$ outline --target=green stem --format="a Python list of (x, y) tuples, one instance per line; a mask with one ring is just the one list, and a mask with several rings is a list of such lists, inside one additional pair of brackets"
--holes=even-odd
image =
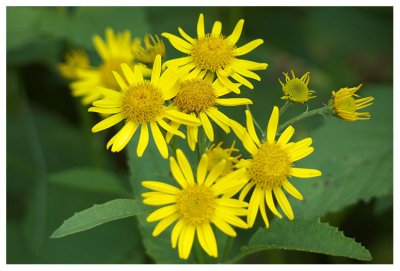
[(286, 101), (284, 105), (279, 109), (279, 116), (281, 117), (287, 109), (291, 106), (291, 102), (287, 101)]
[(221, 260), (221, 262), (224, 262), (225, 260), (228, 256), (232, 246), (233, 240), (233, 238), (228, 236), (227, 235), (227, 239), (225, 243), (224, 250)]
[(196, 258), (195, 256), (196, 263), (203, 264), (205, 263), (204, 255), (203, 254), (202, 249), (198, 242), (195, 242), (195, 248)]
[(329, 112), (331, 109), (327, 106), (325, 106), (323, 107), (309, 111), (307, 111), (289, 120), (278, 127), (278, 134), (280, 134), (285, 128), (294, 123), (303, 119), (308, 118), (315, 115), (320, 114), (322, 115)]
[(198, 142), (197, 146), (198, 154), (198, 159), (200, 162), (200, 160), (202, 156), (205, 151), (207, 144), (207, 139), (204, 130), (199, 128), (198, 135)]

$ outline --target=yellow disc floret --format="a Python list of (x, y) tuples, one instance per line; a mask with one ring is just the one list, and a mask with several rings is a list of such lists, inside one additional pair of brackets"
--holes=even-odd
[(257, 153), (253, 157), (249, 170), (249, 175), (254, 183), (255, 183), (266, 189), (271, 189), (275, 187), (280, 187), (283, 181), (285, 181), (289, 174), (292, 164), (287, 152), (280, 146), (275, 143), (264, 142), (260, 147)]
[(342, 88), (338, 91), (333, 93), (332, 106), (336, 116), (342, 119), (347, 121), (366, 120), (370, 119), (371, 116), (369, 112), (357, 112), (357, 110), (367, 107), (371, 105), (374, 98), (371, 96), (358, 99), (353, 98), (359, 96), (354, 93), (359, 90), (362, 85), (361, 83), (359, 86), (352, 88)]
[(178, 194), (176, 200), (177, 209), (178, 213), (183, 220), (187, 223), (193, 225), (200, 225), (204, 223), (209, 223), (214, 213), (216, 205), (214, 192), (209, 187), (196, 185), (192, 185), (187, 187)]
[(214, 72), (226, 66), (230, 65), (234, 57), (234, 47), (227, 42), (222, 36), (217, 37), (209, 35), (198, 39), (193, 45), (192, 51), (191, 53), (193, 61), (199, 68), (204, 69), (210, 70)]
[(195, 79), (187, 80), (181, 82), (179, 93), (178, 93), (173, 100), (173, 102), (179, 109), (181, 111), (185, 113), (200, 112), (208, 108), (215, 106), (217, 98), (214, 90), (211, 84), (203, 80)]
[(147, 123), (155, 120), (160, 114), (163, 110), (164, 106), (164, 100), (161, 92), (159, 89), (148, 82), (144, 82), (130, 87), (125, 93), (122, 102), (122, 111), (126, 119), (132, 121), (136, 123)]
[(308, 85), (310, 78), (310, 73), (308, 72), (304, 74), (301, 78), (297, 78), (292, 69), (291, 73), (292, 77), (291, 79), (287, 73), (283, 73), (287, 82), (284, 83), (279, 79), (283, 91), (285, 95), (281, 98), (294, 102), (301, 103), (307, 102), (310, 99), (316, 97), (311, 95), (315, 92), (313, 90), (309, 90)]

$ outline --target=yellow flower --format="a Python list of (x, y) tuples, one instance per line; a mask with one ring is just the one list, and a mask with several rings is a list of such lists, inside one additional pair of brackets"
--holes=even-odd
[(225, 167), (221, 175), (224, 176), (235, 170), (235, 165), (239, 162), (240, 154), (233, 156), (232, 155), (233, 152), (238, 152), (239, 150), (234, 147), (236, 142), (234, 141), (230, 147), (225, 149), (221, 147), (223, 143), (222, 141), (217, 144), (218, 145), (212, 144), (210, 148), (205, 151), (208, 157), (208, 171), (211, 171), (213, 167), (223, 160), (227, 160), (226, 161)]
[(165, 51), (165, 46), (163, 42), (164, 41), (161, 41), (157, 35), (153, 36), (148, 34), (146, 34), (144, 38), (144, 43), (145, 47), (142, 47), (141, 39), (139, 38), (134, 40), (134, 42), (132, 46), (132, 53), (135, 58), (140, 62), (146, 64), (153, 64), (156, 55), (161, 55), (161, 57), (164, 57), (166, 52)]
[(280, 98), (293, 102), (302, 103), (306, 102), (310, 99), (314, 98), (317, 96), (312, 96), (315, 91), (309, 90), (308, 85), (310, 78), (309, 72), (305, 73), (301, 78), (297, 78), (291, 69), (292, 78), (291, 79), (287, 73), (283, 73), (286, 80), (285, 85), (279, 78), (279, 81), (282, 87), (283, 91), (285, 95)]
[[(195, 76), (192, 72), (183, 77), (177, 88), (177, 95), (173, 98), (172, 103), (175, 108), (180, 111), (191, 115), (194, 117), (199, 117), (202, 126), (208, 139), (214, 142), (214, 132), (213, 127), (209, 119), (210, 118), (227, 133), (229, 133), (231, 120), (226, 115), (219, 111), (217, 106), (234, 106), (252, 104), (252, 100), (245, 98), (219, 98), (230, 91), (218, 80), (213, 81), (215, 76), (211, 73), (207, 74), (206, 71), (201, 71), (199, 75)], [(189, 147), (194, 151), (198, 138), (198, 126), (187, 126), (187, 136)], [(179, 123), (175, 124), (173, 122), (172, 126), (178, 129), (180, 125)], [(168, 141), (172, 138), (172, 133), (166, 137)]]
[(77, 74), (80, 79), (72, 83), (71, 82), (72, 94), (75, 96), (83, 96), (82, 103), (85, 104), (89, 104), (95, 100), (101, 98), (101, 94), (97, 87), (104, 87), (118, 90), (119, 86), (112, 73), (114, 71), (121, 73), (121, 64), (125, 63), (133, 69), (135, 66), (139, 66), (143, 69), (142, 73), (146, 76), (151, 75), (151, 70), (147, 68), (142, 64), (134, 65), (134, 57), (131, 52), (132, 41), (131, 40), (131, 33), (127, 31), (115, 34), (111, 28), (106, 28), (106, 43), (97, 34), (93, 38), (93, 43), (103, 63), (98, 67), (92, 67), (84, 69), (77, 69)]
[(95, 112), (107, 114), (114, 114), (109, 117), (96, 124), (92, 129), (92, 132), (98, 132), (108, 128), (124, 120), (125, 123), (122, 129), (110, 139), (107, 145), (107, 149), (111, 146), (111, 152), (119, 152), (126, 146), (138, 128), (141, 127), (140, 137), (137, 148), (137, 154), (140, 158), (148, 145), (149, 137), (149, 125), (155, 142), (155, 143), (163, 158), (168, 158), (168, 149), (165, 139), (158, 126), (160, 126), (166, 130), (184, 138), (184, 134), (171, 127), (164, 119), (188, 125), (199, 125), (199, 121), (195, 118), (180, 112), (173, 108), (165, 106), (165, 101), (173, 98), (175, 94), (172, 88), (177, 80), (176, 70), (172, 68), (168, 68), (161, 75), (161, 56), (158, 55), (155, 60), (151, 77), (151, 81), (143, 79), (142, 69), (137, 67), (132, 71), (129, 65), (122, 63), (121, 68), (122, 72), (126, 79), (128, 84), (124, 80), (118, 72), (113, 72), (122, 92), (103, 87), (99, 89), (104, 98), (93, 102), (93, 107), (89, 108), (89, 112)]
[(310, 137), (297, 142), (289, 142), (294, 132), (294, 128), (290, 126), (286, 128), (277, 141), (275, 140), (279, 117), (279, 109), (275, 106), (269, 121), (266, 133), (266, 141), (261, 142), (256, 134), (252, 117), (248, 110), (246, 110), (247, 133), (243, 134), (241, 139), (247, 141), (246, 148), (251, 154), (252, 158), (247, 160), (243, 159), (235, 166), (246, 169), (246, 176), (249, 181), (240, 193), (239, 198), (242, 201), (253, 187), (254, 188), (249, 203), (249, 212), (247, 218), (248, 225), (252, 228), (259, 209), (266, 226), (269, 227), (265, 204), (278, 218), (282, 217), (275, 205), (273, 196), (274, 197), (284, 213), (291, 221), (294, 217), (293, 210), (282, 188), (283, 188), (291, 195), (297, 199), (302, 200), (303, 196), (291, 183), (288, 179), (289, 177), (308, 178), (320, 176), (321, 172), (315, 169), (299, 168), (295, 167), (294, 163), (312, 153), (315, 148), (311, 147), (312, 141)]
[(142, 185), (149, 189), (154, 190), (154, 192), (148, 192), (141, 194), (144, 198), (143, 203), (149, 205), (159, 206), (166, 205), (151, 213), (147, 218), (148, 222), (160, 221), (153, 230), (153, 236), (157, 236), (173, 223), (177, 221), (173, 228), (171, 236), (172, 247), (174, 248), (178, 245), (179, 258), (186, 259), (189, 257), (194, 239), (196, 234), (200, 245), (209, 256), (218, 257), (218, 251), (216, 239), (211, 224), (213, 224), (224, 233), (230, 236), (236, 236), (236, 232), (231, 225), (242, 228), (247, 228), (247, 224), (238, 217), (247, 215), (247, 208), (248, 204), (240, 200), (222, 197), (227, 192), (238, 187), (242, 187), (247, 181), (243, 179), (244, 169), (236, 170), (221, 178), (221, 174), (225, 167), (225, 160), (220, 161), (209, 173), (207, 172), (208, 164), (208, 156), (204, 153), (198, 165), (196, 177), (194, 177), (191, 166), (182, 151), (178, 148), (177, 153), (177, 160), (173, 157), (170, 158), (170, 165), (172, 174), (180, 187), (176, 187), (165, 183), (154, 181), (143, 181)]
[(59, 72), (64, 78), (68, 79), (73, 80), (78, 78), (77, 71), (77, 69), (82, 68), (86, 68), (90, 65), (88, 56), (84, 50), (77, 49), (69, 52), (65, 55), (65, 63), (62, 63), (58, 65)]
[(197, 26), (197, 37), (193, 38), (186, 34), (182, 28), (178, 28), (179, 32), (184, 39), (169, 33), (164, 33), (161, 35), (168, 39), (173, 46), (178, 50), (188, 55), (184, 57), (167, 61), (164, 66), (175, 65), (183, 67), (189, 67), (193, 74), (197, 74), (201, 71), (205, 71), (208, 73), (215, 73), (222, 84), (235, 93), (240, 93), (239, 87), (228, 78), (231, 77), (238, 82), (252, 89), (253, 86), (245, 77), (254, 79), (259, 81), (260, 77), (252, 71), (257, 70), (263, 70), (267, 68), (268, 64), (250, 61), (236, 58), (248, 53), (263, 43), (262, 39), (254, 40), (240, 47), (235, 46), (240, 37), (244, 23), (243, 19), (239, 20), (231, 35), (225, 37), (221, 34), (222, 24), (218, 20), (214, 24), (211, 33), (205, 33), (204, 24), (204, 15), (200, 14)]
[(360, 88), (363, 85), (361, 84), (356, 87), (350, 88), (341, 88), (338, 92), (333, 91), (332, 94), (333, 95), (332, 102), (332, 108), (336, 116), (346, 121), (368, 120), (371, 116), (369, 112), (356, 112), (361, 109), (362, 109), (371, 105), (374, 98), (370, 96), (363, 98), (356, 99), (353, 97), (359, 97), (359, 95), (355, 94)]

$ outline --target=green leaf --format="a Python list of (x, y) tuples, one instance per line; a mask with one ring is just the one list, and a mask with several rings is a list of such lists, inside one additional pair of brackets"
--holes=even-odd
[(75, 168), (56, 172), (49, 175), (49, 182), (52, 183), (79, 189), (96, 192), (100, 192), (112, 194), (116, 194), (122, 196), (129, 197), (130, 194), (128, 190), (123, 187), (121, 182), (117, 176), (111, 172), (106, 170), (93, 168)]
[(359, 260), (368, 261), (372, 260), (372, 256), (368, 250), (354, 240), (343, 235), (338, 229), (318, 220), (296, 219), (292, 222), (285, 219), (275, 219), (267, 230), (263, 227), (257, 230), (251, 238), (246, 246), (242, 247), (241, 252), (235, 257), (227, 261), (227, 263), (233, 263), (238, 261), (247, 255), (257, 252), (270, 249), (279, 249), (305, 251), (309, 252), (320, 253), (335, 256), (340, 256), (358, 259)]
[(359, 94), (363, 97), (371, 95), (375, 97), (374, 104), (364, 110), (371, 112), (372, 117), (369, 121), (347, 122), (334, 118), (328, 118), (322, 126), (312, 134), (314, 153), (305, 159), (296, 163), (296, 167), (315, 168), (322, 171), (322, 176), (314, 179), (300, 179), (292, 178), (292, 182), (304, 196), (304, 201), (290, 199), (294, 209), (295, 217), (315, 217), (322, 216), (330, 212), (338, 211), (345, 207), (356, 203), (361, 200), (366, 201), (376, 197), (391, 195), (393, 190), (393, 115), (392, 102), (393, 92), (391, 87), (366, 87), (360, 90)]
[[(131, 180), (135, 198), (142, 201), (141, 193), (149, 191), (141, 186), (141, 181), (148, 180), (160, 181), (176, 185), (170, 176), (169, 161), (162, 158), (153, 141), (151, 139), (143, 156), (139, 159), (136, 155), (136, 149), (138, 141), (138, 132), (127, 146), (127, 150), (129, 157), (129, 164), (131, 175)], [(184, 263), (186, 262), (178, 258), (177, 250), (172, 248), (170, 239), (171, 233), (171, 226), (163, 232), (157, 237), (152, 237), (152, 232), (156, 224), (147, 222), (146, 218), (151, 211), (156, 210), (156, 208), (151, 208), (141, 203), (144, 209), (145, 207), (148, 212), (138, 215), (139, 229), (142, 235), (144, 245), (148, 254), (158, 263)]]
[(138, 201), (127, 199), (116, 199), (99, 205), (95, 205), (92, 207), (75, 214), (70, 218), (64, 221), (64, 222), (51, 236), (51, 238), (60, 238), (72, 234), (87, 230), (108, 222), (119, 219), (137, 215), (141, 213), (142, 210)]

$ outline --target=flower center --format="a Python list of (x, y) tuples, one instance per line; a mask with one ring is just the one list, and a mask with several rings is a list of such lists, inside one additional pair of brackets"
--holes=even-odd
[(309, 98), (309, 91), (307, 86), (301, 79), (295, 78), (290, 80), (289, 80), (286, 84), (284, 89), (285, 93), (289, 96), (291, 100), (298, 102), (303, 102), (308, 100)]
[(113, 71), (115, 71), (122, 75), (121, 64), (125, 62), (127, 62), (121, 59), (111, 59), (106, 61), (100, 68), (101, 77), (103, 81), (104, 86), (111, 89), (119, 90), (120, 88), (112, 72)]
[(350, 91), (343, 90), (340, 92), (336, 93), (336, 95), (334, 101), (334, 105), (335, 109), (342, 110), (340, 111), (350, 112), (354, 113), (357, 109), (356, 103), (355, 100), (350, 92)]
[(206, 223), (210, 221), (215, 209), (216, 204), (215, 200), (215, 196), (212, 190), (208, 187), (196, 185), (192, 185), (181, 191), (177, 196), (176, 202), (177, 206), (178, 212), (182, 219), (187, 223), (194, 225), (200, 225)]
[(173, 102), (179, 109), (181, 111), (185, 113), (190, 113), (195, 112), (197, 113), (215, 105), (217, 97), (211, 84), (199, 79), (192, 79), (190, 80), (186, 80), (181, 83), (179, 92), (178, 93), (173, 100)]
[(164, 108), (164, 100), (160, 90), (152, 85), (150, 82), (145, 81), (145, 82), (134, 85), (136, 86), (131, 86), (125, 93), (122, 102), (122, 111), (126, 119), (130, 120), (136, 123), (147, 123), (155, 120), (160, 114)]
[(254, 182), (264, 188), (272, 189), (274, 187), (280, 186), (289, 174), (292, 164), (286, 151), (282, 149), (278, 144), (272, 143), (264, 142), (260, 147), (257, 153), (253, 157), (249, 170), (249, 174), (253, 182)]
[(230, 64), (234, 57), (233, 51), (234, 47), (227, 43), (222, 36), (217, 37), (208, 35), (198, 39), (193, 46), (191, 54), (194, 62), (199, 68), (204, 69), (210, 70), (214, 72)]

